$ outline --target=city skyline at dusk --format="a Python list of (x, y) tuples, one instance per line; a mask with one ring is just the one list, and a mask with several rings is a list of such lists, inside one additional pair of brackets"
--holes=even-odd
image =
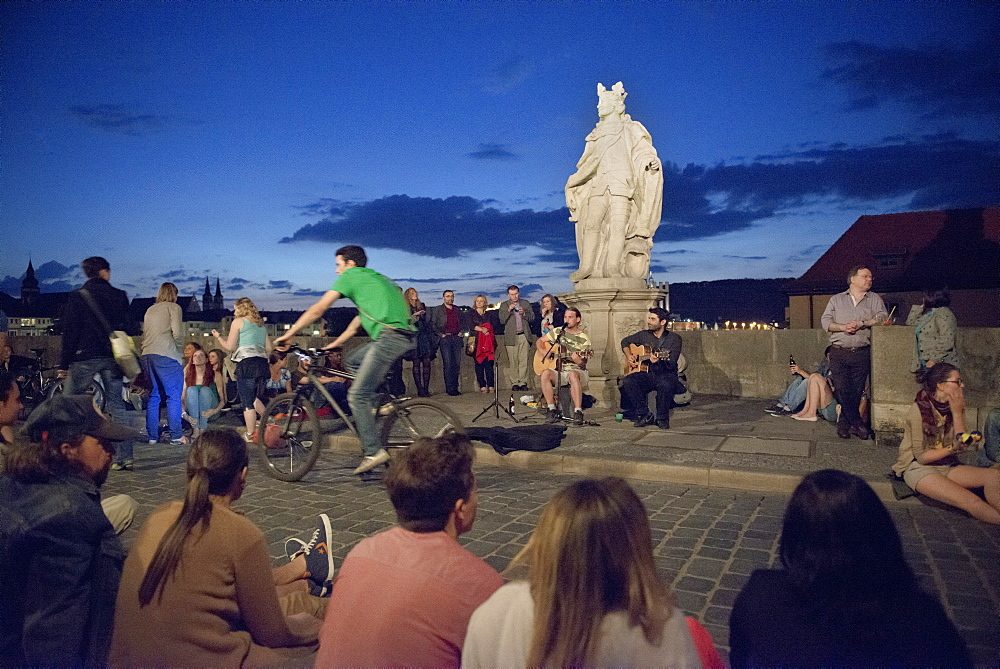
[(627, 112), (649, 130), (665, 170), (663, 219), (651, 258), (655, 280), (674, 282), (799, 276), (862, 214), (1000, 205), (1000, 56), (991, 33), (1000, 22), (1000, 5), (980, 2), (663, 2), (659, 3), (371, 2), (12, 2), (0, 5), (1, 226), (4, 232), (0, 290), (16, 295), (30, 257), (46, 293), (80, 285), (79, 260), (94, 254), (109, 258), (113, 282), (134, 297), (151, 296), (163, 280), (200, 299), (206, 276), (230, 299), (247, 294), (268, 309), (303, 308), (333, 284), (335, 248), (357, 243), (369, 250), (370, 266), (435, 303), (444, 289), (454, 289), (463, 304), (480, 291), (496, 302), (510, 283), (520, 284), (528, 298), (572, 289), (567, 275), (577, 266), (573, 225), (567, 219), (563, 188), (597, 119), (596, 85), (625, 83)]

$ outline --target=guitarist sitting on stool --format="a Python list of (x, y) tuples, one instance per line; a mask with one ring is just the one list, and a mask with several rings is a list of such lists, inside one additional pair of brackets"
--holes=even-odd
[[(643, 427), (656, 423), (660, 429), (669, 429), (669, 412), (678, 384), (677, 362), (680, 356), (682, 343), (680, 336), (666, 329), (669, 314), (662, 308), (650, 308), (647, 317), (648, 329), (627, 337), (620, 342), (626, 359), (625, 376), (620, 385), (622, 412), (634, 421), (636, 427)], [(653, 390), (657, 391), (655, 417), (648, 411), (647, 394)]]
[[(579, 310), (573, 307), (568, 307), (565, 312), (565, 327), (555, 328), (536, 341), (536, 366), (546, 367), (540, 370), (540, 386), (548, 408), (546, 423), (558, 423), (563, 418), (557, 404), (555, 389), (558, 375), (558, 386), (569, 385), (574, 408), (573, 422), (577, 425), (584, 425), (584, 415), (582, 409), (583, 389), (587, 387), (589, 378), (586, 368), (586, 359), (592, 351), (592, 345), (588, 336), (579, 329), (581, 314)], [(557, 363), (561, 363), (561, 373), (556, 371)], [(550, 354), (550, 349), (557, 344), (558, 348)]]

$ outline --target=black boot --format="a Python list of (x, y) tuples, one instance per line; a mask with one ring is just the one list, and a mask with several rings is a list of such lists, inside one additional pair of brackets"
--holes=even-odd
[(432, 361), (428, 359), (423, 361), (421, 372), (422, 391), (423, 391), (422, 397), (430, 397), (429, 387), (431, 372)]

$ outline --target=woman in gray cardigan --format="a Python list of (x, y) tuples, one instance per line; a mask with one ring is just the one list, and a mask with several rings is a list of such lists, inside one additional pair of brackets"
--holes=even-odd
[(944, 362), (960, 367), (956, 346), (957, 324), (955, 316), (949, 307), (950, 297), (948, 289), (943, 286), (925, 290), (922, 305), (913, 306), (905, 324), (915, 327), (915, 344), (910, 371), (915, 372), (932, 366), (937, 363)]
[(189, 442), (182, 432), (182, 397), (183, 385), (182, 350), (185, 335), (182, 319), (182, 311), (177, 302), (178, 288), (168, 281), (160, 286), (155, 303), (145, 313), (143, 326), (141, 366), (151, 385), (151, 392), (146, 414), (146, 424), (149, 443), (158, 442), (161, 398), (165, 396), (171, 443), (184, 445)]

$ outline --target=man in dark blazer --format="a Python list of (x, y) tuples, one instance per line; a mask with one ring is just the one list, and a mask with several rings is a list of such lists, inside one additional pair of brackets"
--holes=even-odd
[(464, 313), (454, 305), (455, 296), (453, 291), (446, 289), (443, 293), (443, 304), (430, 309), (431, 322), (439, 339), (439, 350), (441, 354), (444, 380), (447, 394), (451, 396), (459, 395), (459, 382), (463, 340), (462, 333), (468, 331), (468, 324)]

